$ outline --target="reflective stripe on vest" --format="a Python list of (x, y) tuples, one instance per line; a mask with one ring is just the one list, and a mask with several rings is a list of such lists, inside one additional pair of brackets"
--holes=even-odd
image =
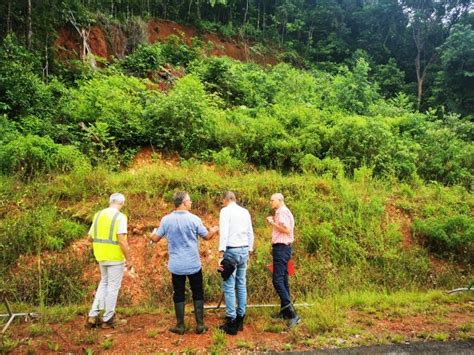
[(108, 239), (104, 239), (98, 238), (98, 228), (99, 220), (100, 216), (103, 211), (99, 211), (101, 212), (98, 212), (94, 221), (94, 229), (93, 242), (96, 243), (108, 244), (119, 245), (118, 240), (114, 240), (114, 233), (115, 227), (117, 220), (120, 215), (120, 212), (116, 212), (113, 217), (109, 228), (109, 234)]
[(123, 261), (125, 258), (118, 240), (118, 233), (120, 218), (125, 218), (125, 224), (126, 222), (126, 216), (116, 210), (108, 208), (97, 212), (93, 219), (92, 233), (94, 255), (97, 261)]

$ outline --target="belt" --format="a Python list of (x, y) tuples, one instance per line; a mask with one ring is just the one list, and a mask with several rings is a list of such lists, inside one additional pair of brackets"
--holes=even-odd
[(271, 245), (274, 246), (291, 246), (291, 243), (287, 244), (283, 243), (275, 243)]
[(243, 245), (245, 246), (227, 246), (227, 249), (231, 249), (244, 248), (248, 248), (248, 245)]

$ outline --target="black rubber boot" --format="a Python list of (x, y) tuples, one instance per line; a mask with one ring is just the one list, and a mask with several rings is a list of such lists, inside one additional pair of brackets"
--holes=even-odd
[(169, 329), (172, 332), (177, 334), (182, 335), (185, 333), (185, 326), (184, 322), (185, 312), (185, 304), (184, 302), (174, 303), (176, 319), (176, 326)]
[(230, 317), (226, 317), (225, 322), (225, 323), (220, 326), (219, 325), (219, 329), (229, 335), (236, 335), (237, 333), (237, 328), (236, 319), (234, 319)]
[(208, 327), (204, 325), (204, 301), (202, 300), (197, 300), (199, 301), (194, 301), (194, 307), (196, 323), (196, 328), (195, 330), (196, 334), (201, 334), (207, 331)]
[(292, 328), (299, 324), (301, 321), (301, 319), (296, 312), (295, 308), (294, 308), (293, 304), (289, 304), (288, 311), (287, 310), (288, 316), (287, 320), (288, 319), (287, 323), (289, 328)]
[(245, 315), (241, 316), (237, 315), (236, 320), (236, 325), (237, 331), (243, 331), (243, 325), (245, 317)]
[(279, 312), (271, 314), (271, 318), (274, 319), (285, 319), (284, 311), (282, 310), (279, 311)]

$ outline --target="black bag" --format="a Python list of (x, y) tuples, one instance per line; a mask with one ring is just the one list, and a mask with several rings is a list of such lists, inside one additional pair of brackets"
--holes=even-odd
[(218, 270), (218, 272), (220, 272), (223, 279), (225, 281), (232, 275), (236, 268), (237, 264), (237, 263), (233, 258), (229, 257), (225, 257), (221, 262), (221, 264), (223, 268), (223, 270)]

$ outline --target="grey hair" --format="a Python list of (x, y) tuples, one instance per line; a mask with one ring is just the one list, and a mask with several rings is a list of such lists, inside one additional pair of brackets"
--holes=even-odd
[(236, 201), (236, 197), (234, 193), (235, 192), (230, 191), (226, 191), (224, 194), (224, 199), (226, 199), (232, 201)]
[(123, 194), (119, 193), (114, 193), (110, 195), (109, 199), (109, 203), (112, 204), (124, 204), (125, 200), (125, 196)]
[(284, 202), (284, 198), (283, 194), (279, 193), (276, 193), (271, 196), (272, 200), (274, 198), (279, 200), (283, 202)]
[(183, 204), (184, 200), (190, 195), (187, 192), (183, 191), (178, 191), (180, 192), (175, 192), (173, 196), (173, 202), (176, 208)]

